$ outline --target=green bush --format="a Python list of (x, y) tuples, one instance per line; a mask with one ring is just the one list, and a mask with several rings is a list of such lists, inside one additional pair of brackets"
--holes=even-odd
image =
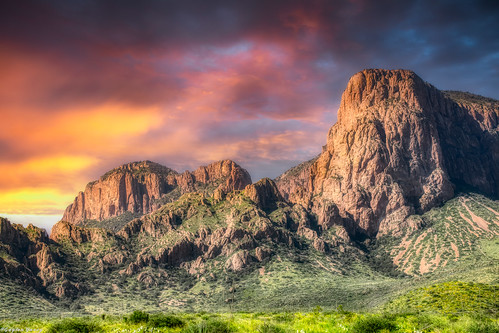
[(136, 310), (128, 317), (125, 317), (125, 322), (127, 322), (133, 324), (143, 323), (147, 323), (149, 319), (149, 315), (148, 313)]
[(180, 318), (174, 315), (156, 314), (157, 315), (152, 315), (149, 317), (148, 326), (158, 328), (166, 327), (171, 328), (181, 327), (185, 326), (185, 322)]
[(393, 318), (386, 316), (381, 316), (371, 315), (371, 316), (359, 318), (354, 324), (352, 328), (352, 332), (357, 333), (374, 333), (384, 331), (388, 331), (390, 332), (396, 330), (396, 326)]
[(230, 333), (234, 331), (227, 322), (221, 320), (215, 319), (211, 319), (209, 320), (205, 320), (197, 324), (193, 323), (186, 328), (181, 332), (188, 333)]
[(293, 321), (294, 317), (294, 314), (289, 312), (286, 312), (282, 313), (278, 313), (273, 315), (273, 319), (278, 322), (289, 322)]
[(468, 327), (467, 332), (470, 333), (499, 333), (499, 325), (496, 323), (488, 321), (481, 321), (479, 322), (474, 322)]
[(259, 333), (285, 333), (285, 330), (280, 327), (277, 326), (269, 323), (265, 323), (259, 327), (258, 330)]
[(84, 333), (99, 332), (103, 332), (101, 327), (95, 323), (90, 322), (81, 318), (76, 319), (65, 319), (50, 325), (47, 331), (49, 333), (57, 333), (61, 332), (68, 333)]

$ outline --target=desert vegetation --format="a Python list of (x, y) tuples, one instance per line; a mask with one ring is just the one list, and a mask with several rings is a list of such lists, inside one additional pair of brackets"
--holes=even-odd
[(65, 332), (167, 332), (203, 333), (258, 332), (262, 333), (309, 332), (350, 332), (354, 333), (387, 332), (443, 332), (463, 332), (478, 333), (499, 332), (498, 317), (468, 314), (464, 315), (440, 314), (436, 312), (404, 313), (358, 313), (345, 311), (340, 308), (330, 311), (325, 311), (318, 307), (312, 312), (269, 312), (247, 313), (243, 312), (231, 313), (160, 313), (154, 314), (138, 311), (122, 316), (106, 316), (106, 315), (59, 319), (36, 319), (8, 320), (0, 321), (0, 330), (7, 331), (26, 331), (31, 330), (50, 333)]

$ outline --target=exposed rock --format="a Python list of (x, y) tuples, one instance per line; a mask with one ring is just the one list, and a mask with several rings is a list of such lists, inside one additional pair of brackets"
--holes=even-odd
[(256, 183), (248, 185), (244, 188), (245, 195), (249, 197), (257, 206), (263, 210), (271, 210), (276, 208), (279, 201), (284, 201), (275, 183), (271, 179), (267, 178), (263, 178)]
[(104, 229), (96, 228), (87, 228), (76, 226), (68, 222), (64, 221), (59, 221), (53, 226), (50, 238), (56, 242), (60, 242), (67, 239), (79, 244), (86, 242), (103, 242), (107, 240), (111, 239), (115, 237), (113, 233)]
[[(495, 196), (499, 193), (499, 141), (497, 131), (498, 104), (492, 104), (486, 109), (467, 104), (458, 104), (424, 81), (411, 71), (403, 70), (364, 70), (351, 78), (343, 95), (337, 122), (329, 131), (327, 143), (322, 153), (307, 171), (301, 171), (296, 182), (291, 185), (286, 174), (277, 179), (279, 188), (290, 201), (314, 208), (321, 225), (343, 224), (354, 237), (357, 231), (372, 236), (397, 230), (402, 221), (412, 214), (425, 212), (453, 197), (455, 187), (464, 185)], [(344, 220), (341, 224), (331, 202), (337, 207), (339, 215)], [(308, 183), (304, 185), (303, 177), (309, 172)]]
[(81, 290), (81, 286), (78, 284), (73, 283), (67, 280), (64, 280), (56, 289), (55, 295), (59, 298), (75, 298), (79, 294), (85, 290)]
[(192, 172), (187, 171), (181, 174), (171, 169), (150, 161), (137, 162), (126, 164), (108, 172), (97, 181), (92, 182), (87, 185), (84, 192), (80, 192), (71, 205), (67, 207), (62, 219), (73, 224), (82, 224), (89, 220), (95, 220), (100, 221), (119, 216), (127, 212), (135, 214), (145, 214), (153, 211), (160, 207), (162, 203), (175, 200), (184, 193), (198, 191), (213, 193), (216, 189), (219, 196), (231, 191), (243, 189), (247, 185), (252, 183), (248, 172), (232, 161), (224, 160), (203, 166)]
[(238, 252), (237, 252), (230, 257), (227, 261), (225, 267), (226, 265), (226, 268), (237, 272), (242, 270), (246, 267), (252, 262), (252, 258), (247, 250), (243, 250)]
[(151, 272), (147, 271), (142, 271), (137, 277), (137, 281), (143, 284), (147, 287), (149, 288), (155, 286), (159, 285), (158, 284), (156, 277)]
[(257, 247), (255, 250), (255, 258), (260, 262), (268, 258), (272, 255), (272, 250), (269, 249), (265, 247)]
[(325, 241), (316, 237), (313, 242), (313, 246), (317, 251), (325, 253), (328, 249), (328, 247)]
[[(50, 247), (51, 242), (45, 231), (30, 224), (25, 229), (22, 225), (16, 224), (12, 224), (6, 219), (0, 218), (0, 251), (6, 252), (9, 256), (9, 260), (4, 260), (0, 257), (0, 274), (5, 274), (11, 278), (19, 281), (23, 284), (33, 288), (41, 292), (45, 292), (47, 288), (54, 284), (60, 284), (66, 282), (71, 282), (60, 263), (60, 255), (56, 249), (55, 253)], [(60, 291), (59, 294), (64, 295), (64, 292)]]
[(311, 193), (309, 187), (310, 169), (317, 159), (317, 157), (309, 161), (304, 162), (290, 169), (275, 179), (275, 183), (283, 197), (287, 201), (299, 204), (307, 208)]
[(126, 260), (127, 256), (126, 254), (120, 251), (115, 251), (105, 255), (102, 259), (103, 262), (108, 265), (119, 265), (123, 264)]

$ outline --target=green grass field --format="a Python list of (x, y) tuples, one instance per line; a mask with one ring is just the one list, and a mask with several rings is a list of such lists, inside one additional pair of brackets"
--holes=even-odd
[(302, 333), (345, 332), (359, 333), (382, 332), (405, 332), (409, 333), (420, 332), (428, 333), (433, 332), (455, 332), (484, 333), (499, 332), (499, 324), (497, 320), (489, 317), (468, 315), (445, 315), (432, 313), (376, 314), (347, 312), (340, 309), (335, 311), (323, 311), (319, 308), (312, 312), (248, 313), (188, 313), (166, 314), (151, 314), (140, 312), (135, 312), (127, 316), (93, 316), (59, 319), (36, 319), (8, 320), (0, 321), (0, 331), (22, 332), (34, 331), (51, 333), (60, 332), (160, 332), (210, 333), (249, 332), (272, 333), (297, 332)]

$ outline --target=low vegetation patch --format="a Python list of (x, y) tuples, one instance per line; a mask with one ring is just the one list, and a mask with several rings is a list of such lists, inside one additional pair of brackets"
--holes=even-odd
[(49, 325), (46, 331), (48, 333), (84, 333), (99, 332), (103, 332), (101, 326), (94, 322), (83, 318), (77, 318), (73, 319), (65, 319), (54, 323)]
[(395, 331), (397, 327), (394, 320), (394, 316), (389, 317), (385, 315), (381, 316), (377, 315), (371, 315), (359, 318), (352, 326), (352, 333), (371, 333), (384, 332), (389, 331), (387, 332)]
[(124, 317), (110, 315), (106, 316), (84, 317), (69, 319), (40, 319), (0, 320), (0, 332), (22, 332), (35, 331), (47, 333), (67, 332), (74, 333), (106, 332), (137, 333), (153, 332), (200, 333), (237, 333), (241, 332), (250, 333), (320, 333), (324, 332), (367, 333), (389, 332), (404, 333), (499, 333), (499, 322), (497, 318), (475, 314), (400, 313), (358, 313), (340, 310), (322, 310), (313, 312), (275, 313), (260, 312), (250, 313), (245, 312), (237, 313), (199, 313), (151, 314), (141, 311), (136, 311)]
[(149, 318), (148, 325), (149, 327), (160, 328), (174, 328), (181, 327), (185, 326), (185, 321), (180, 318), (174, 315), (168, 314), (154, 314), (156, 315), (151, 315)]
[(227, 333), (236, 332), (230, 326), (228, 322), (218, 319), (207, 319), (209, 320), (204, 320), (198, 323), (192, 323), (186, 328), (181, 332), (186, 333)]
[(417, 289), (402, 296), (389, 303), (385, 309), (391, 312), (398, 312), (402, 311), (411, 312), (431, 312), (449, 315), (457, 315), (461, 314), (490, 316), (497, 318), (499, 307), (499, 286), (477, 283), (472, 283), (457, 281), (447, 282)]

